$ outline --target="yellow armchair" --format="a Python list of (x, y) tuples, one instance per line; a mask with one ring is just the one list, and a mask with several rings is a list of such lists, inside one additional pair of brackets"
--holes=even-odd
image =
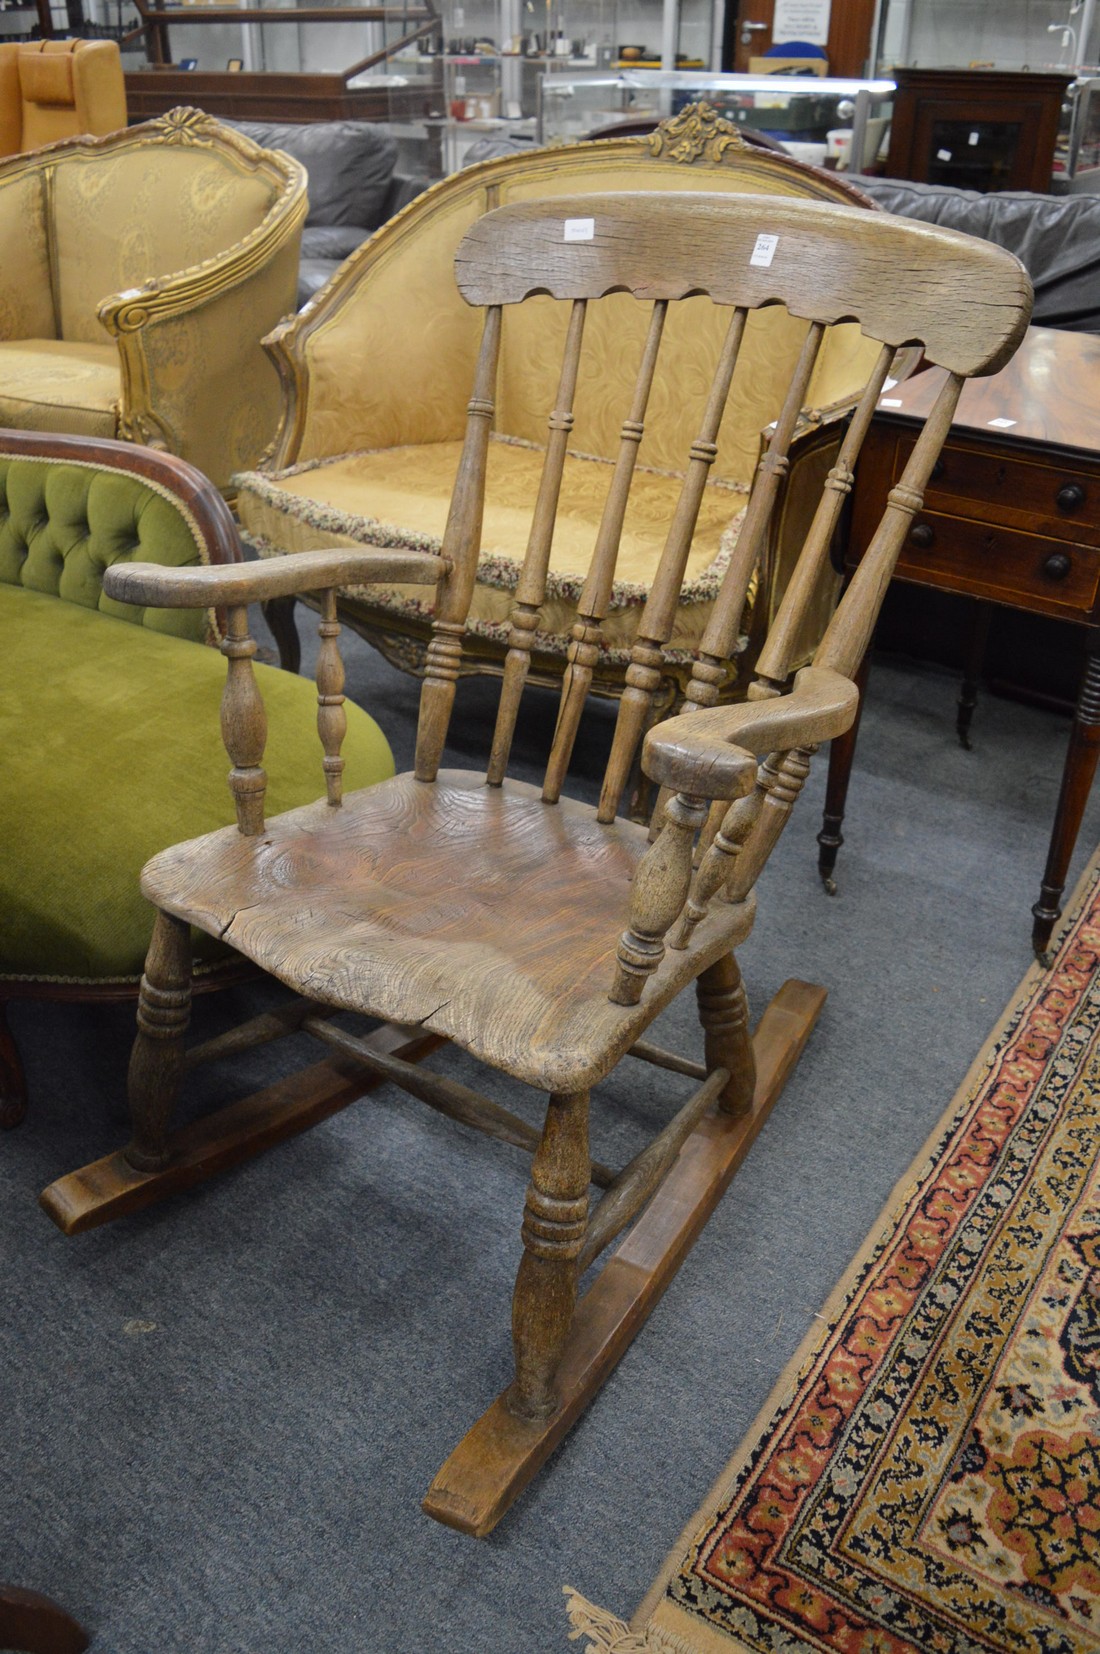
[(0, 157), (15, 154), (77, 135), (103, 135), (126, 127), (127, 121), (125, 85), (119, 48), (116, 42), (69, 39), (0, 44)]
[(0, 425), (141, 442), (189, 460), (223, 488), (234, 470), (253, 465), (273, 437), (281, 403), (278, 380), (260, 339), (294, 304), (301, 229), (307, 208), (305, 171), (282, 152), (266, 151), (197, 110), (178, 109), (155, 121), (100, 139), (74, 139), (0, 164)]

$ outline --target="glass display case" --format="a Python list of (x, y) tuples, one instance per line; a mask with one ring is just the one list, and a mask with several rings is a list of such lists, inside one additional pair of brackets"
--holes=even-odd
[(606, 75), (625, 65), (680, 64), (708, 74), (721, 44), (715, 30), (716, 0), (458, 0), (442, 5), (438, 35), (405, 45), (387, 60), (386, 75), (417, 80), (430, 71), (433, 58), (441, 78), (439, 165), (443, 171), (454, 171), (465, 161), (473, 145), (494, 137), (537, 139), (542, 80), (549, 74)]
[(1100, 193), (1100, 76), (1082, 76), (1070, 87), (1055, 149), (1053, 187), (1059, 193)]
[(889, 125), (894, 85), (892, 81), (843, 80), (829, 77), (763, 76), (623, 69), (616, 73), (554, 71), (543, 78), (537, 128), (539, 142), (573, 141), (622, 122), (666, 118), (690, 103), (705, 100), (733, 124), (755, 129), (783, 142), (791, 153), (813, 163), (872, 170), (885, 141)]
[(877, 0), (872, 37), (872, 73), (889, 76), (898, 65), (925, 69), (962, 67), (1074, 73), (1100, 61), (1100, 3), (1096, 0), (998, 0), (995, 5), (983, 0)]

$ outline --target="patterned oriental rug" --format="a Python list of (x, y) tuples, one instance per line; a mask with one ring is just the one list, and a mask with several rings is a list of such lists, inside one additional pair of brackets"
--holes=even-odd
[(842, 1654), (1082, 1654), (1100, 1649), (1100, 916), (1100, 851), (1075, 892), (1052, 970), (1032, 968), (917, 1164), (835, 1293), (734, 1459), (673, 1552), (630, 1628), (568, 1591), (573, 1633), (590, 1654)]

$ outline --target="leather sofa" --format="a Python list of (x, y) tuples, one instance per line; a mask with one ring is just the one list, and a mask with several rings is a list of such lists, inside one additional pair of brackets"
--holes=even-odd
[(885, 210), (969, 233), (996, 243), (1017, 255), (1029, 273), (1035, 292), (1033, 325), (1100, 334), (1100, 195), (1053, 196), (1028, 192), (981, 193), (887, 178), (854, 176), (851, 181)]
[(266, 151), (197, 110), (177, 109), (158, 119), (103, 138), (76, 138), (0, 162), (0, 425), (142, 442), (187, 459), (223, 487), (235, 469), (255, 463), (275, 433), (280, 405), (278, 378), (261, 346), (262, 335), (293, 308), (302, 222), (306, 213), (306, 173), (287, 155)]
[(391, 217), (426, 188), (430, 180), (397, 173), (398, 146), (394, 138), (377, 123), (347, 120), (306, 124), (245, 122), (225, 122), (264, 148), (282, 150), (299, 162), (307, 172), (309, 206), (302, 237), (297, 300), (300, 309), (328, 280), (341, 263)]
[(68, 39), (0, 44), (0, 157), (16, 154), (80, 134), (102, 135), (124, 128), (127, 123), (126, 93), (119, 48), (115, 42)]

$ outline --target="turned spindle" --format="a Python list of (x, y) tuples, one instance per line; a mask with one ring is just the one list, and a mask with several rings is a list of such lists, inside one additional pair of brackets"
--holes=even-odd
[(249, 633), (247, 606), (240, 605), (229, 608), (227, 633), (220, 650), (227, 659), (227, 679), (221, 705), (221, 725), (223, 741), (232, 765), (228, 778), (235, 804), (239, 831), (248, 837), (263, 834), (266, 775), (262, 765), (267, 733), (266, 713), (251, 663), (258, 647)]
[(634, 1005), (639, 1002), (646, 980), (659, 966), (665, 952), (664, 937), (682, 911), (690, 889), (695, 835), (708, 816), (708, 802), (704, 799), (676, 793), (666, 805), (662, 830), (639, 864), (634, 877), (629, 924), (618, 945), (616, 978), (609, 997), (615, 1004)]
[(337, 640), (341, 629), (337, 621), (337, 594), (333, 587), (322, 593), (322, 618), (317, 629), (321, 640), (315, 677), (318, 700), (317, 725), (324, 753), (323, 768), (325, 777), (328, 803), (335, 807), (342, 803), (342, 778), (345, 764), (340, 751), (348, 727), (343, 690), (345, 678), (344, 668)]

